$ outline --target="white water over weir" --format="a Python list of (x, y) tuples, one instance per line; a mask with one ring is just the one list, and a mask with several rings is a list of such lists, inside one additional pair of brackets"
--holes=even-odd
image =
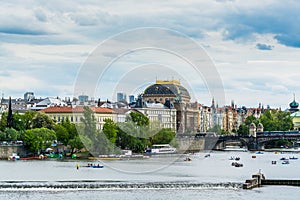
[(143, 183), (106, 183), (100, 182), (102, 183), (90, 181), (80, 182), (75, 181), (73, 182), (19, 182), (12, 181), (8, 182), (0, 182), (0, 190), (30, 189), (28, 190), (43, 189), (101, 189), (111, 190), (126, 189), (219, 189), (237, 189), (242, 188), (242, 183), (230, 183), (232, 182), (224, 183), (193, 183), (177, 182), (163, 183), (159, 182)]

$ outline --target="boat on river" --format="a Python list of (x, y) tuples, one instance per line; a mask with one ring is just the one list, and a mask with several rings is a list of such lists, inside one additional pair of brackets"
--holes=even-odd
[(288, 158), (291, 160), (297, 160), (298, 158), (294, 156)]
[(105, 166), (98, 164), (89, 164), (86, 166), (84, 167), (93, 168), (102, 168)]
[(40, 154), (42, 155), (37, 156), (23, 157), (20, 158), (20, 160), (44, 160), (48, 158), (48, 156), (44, 155)]
[(289, 160), (285, 160), (281, 163), (284, 164), (289, 164)]
[(176, 153), (177, 151), (177, 149), (168, 144), (153, 144), (151, 148), (147, 148), (145, 151), (146, 154), (169, 154)]
[(191, 161), (193, 160), (189, 157), (187, 157), (183, 160), (186, 161)]
[(8, 161), (9, 160), (15, 161), (20, 159), (20, 157), (21, 156), (17, 155), (17, 153), (12, 153), (12, 155), (8, 157)]
[(225, 151), (234, 151), (243, 152), (247, 152), (248, 151), (247, 148), (238, 146), (227, 146), (222, 150)]
[(238, 162), (232, 162), (232, 166), (237, 167), (243, 167), (243, 164)]

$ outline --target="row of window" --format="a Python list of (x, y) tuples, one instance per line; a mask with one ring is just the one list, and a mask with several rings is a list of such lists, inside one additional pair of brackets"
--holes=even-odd
[[(80, 120), (81, 116), (53, 116), (53, 119), (58, 122), (60, 122), (66, 120), (67, 118), (71, 121), (69, 122), (73, 122), (77, 123), (81, 121)], [(104, 122), (105, 119), (109, 119), (113, 120), (113, 117), (98, 117), (97, 120), (99, 122)]]
[(58, 121), (56, 122), (60, 122), (66, 120), (67, 120), (67, 117), (70, 121), (71, 122), (80, 122), (80, 116), (74, 116), (76, 117), (72, 116), (68, 117), (69, 116), (53, 116), (53, 120)]

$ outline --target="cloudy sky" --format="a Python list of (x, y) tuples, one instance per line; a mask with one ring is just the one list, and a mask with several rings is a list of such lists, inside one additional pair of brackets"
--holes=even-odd
[[(27, 91), (33, 91), (37, 97), (57, 96), (68, 97), (81, 93), (103, 99), (113, 99), (116, 92), (139, 93), (156, 79), (180, 79), (183, 85), (191, 90), (191, 96), (202, 104), (209, 105), (214, 95), (212, 81), (209, 77), (213, 74), (216, 82), (222, 83), (225, 97), (224, 102), (229, 105), (232, 99), (240, 106), (256, 106), (260, 103), (274, 107), (286, 108), (295, 95), (300, 102), (299, 71), (300, 57), (300, 2), (296, 0), (281, 1), (277, 0), (254, 1), (232, 0), (181, 0), (144, 2), (140, 1), (94, 1), (90, 0), (74, 1), (31, 1), (17, 0), (15, 1), (1, 1), (0, 14), (0, 91), (4, 96), (21, 97)], [(84, 87), (75, 89), (78, 83), (89, 82), (89, 76), (95, 87), (85, 86), (91, 91), (85, 91)], [(199, 66), (201, 73), (196, 75), (192, 70), (194, 64)], [(217, 69), (209, 74), (205, 73), (205, 65)], [(192, 41), (200, 47), (198, 49), (192, 45), (185, 45), (187, 41)], [(155, 29), (159, 28), (165, 30), (160, 37)], [(102, 55), (92, 59), (94, 51)], [(90, 69), (87, 64), (90, 59), (94, 64)], [(137, 33), (131, 30), (147, 30)]]

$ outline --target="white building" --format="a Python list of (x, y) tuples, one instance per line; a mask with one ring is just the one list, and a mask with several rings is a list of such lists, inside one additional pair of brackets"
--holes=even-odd
[[(162, 128), (169, 128), (173, 130), (174, 131), (176, 131), (176, 109), (173, 107), (169, 108), (166, 106), (160, 103), (150, 103), (144, 102), (141, 104), (138, 105), (144, 105), (140, 107), (135, 107), (134, 110), (136, 110), (143, 114), (149, 118), (150, 122), (159, 122)], [(141, 101), (141, 99), (138, 99), (138, 101)]]

